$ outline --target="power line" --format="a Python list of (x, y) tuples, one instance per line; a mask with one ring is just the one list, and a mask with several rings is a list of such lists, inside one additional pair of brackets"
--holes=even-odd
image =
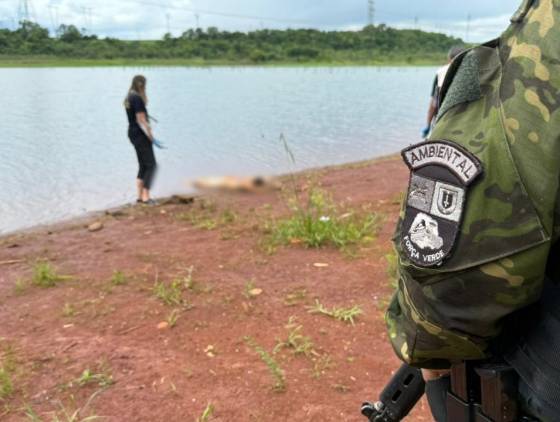
[(142, 5), (154, 7), (164, 8), (187, 11), (197, 14), (218, 16), (239, 19), (259, 21), (267, 21), (283, 23), (305, 24), (309, 24), (313, 22), (303, 20), (287, 19), (272, 17), (268, 17), (221, 12), (206, 10), (183, 6), (164, 5), (164, 4), (143, 0), (124, 0), (126, 1)]

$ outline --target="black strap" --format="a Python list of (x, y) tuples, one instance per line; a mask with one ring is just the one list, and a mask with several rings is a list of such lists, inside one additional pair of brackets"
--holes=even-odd
[(506, 356), (506, 360), (511, 364), (531, 389), (536, 392), (541, 399), (558, 411), (558, 420), (560, 420), (560, 322), (552, 313), (546, 313), (543, 318), (529, 334), (522, 344), (511, 353)]
[(522, 4), (511, 18), (510, 21), (513, 23), (518, 23), (522, 22), (528, 13), (530, 9), (533, 5), (535, 0), (524, 0)]

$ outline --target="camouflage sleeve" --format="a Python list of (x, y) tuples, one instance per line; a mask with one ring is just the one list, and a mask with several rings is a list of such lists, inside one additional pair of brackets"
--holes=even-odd
[(487, 358), (490, 352), (489, 344), (501, 333), (506, 316), (535, 302), (540, 296), (551, 246), (558, 238), (558, 187), (560, 172), (560, 48), (560, 0), (541, 0), (537, 2), (526, 1), (508, 29), (499, 40), (473, 49), (460, 56), (453, 64), (443, 86), (443, 98), (436, 126), (428, 143), (406, 149), (402, 154), (411, 171), (409, 190), (401, 214), (394, 240), (399, 259), (399, 278), (398, 289), (386, 314), (389, 336), (397, 355), (407, 363), (424, 368), (446, 368), (451, 362)]

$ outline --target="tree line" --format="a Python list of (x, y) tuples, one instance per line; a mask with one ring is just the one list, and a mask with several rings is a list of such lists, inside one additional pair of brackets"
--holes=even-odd
[(179, 36), (166, 35), (159, 40), (130, 41), (87, 34), (73, 25), (60, 25), (53, 37), (46, 28), (36, 23), (25, 21), (16, 30), (0, 29), (0, 57), (46, 57), (62, 59), (128, 59), (132, 60), (153, 59), (174, 59), (250, 63), (321, 62), (327, 63), (346, 62), (366, 62), (436, 60), (443, 59), (447, 51), (454, 45), (461, 43), (460, 39), (441, 34), (408, 29), (399, 30), (383, 25), (369, 25), (358, 31), (323, 31), (312, 29), (295, 29), (279, 30), (265, 29), (248, 32), (222, 31), (214, 27), (203, 29), (188, 29)]

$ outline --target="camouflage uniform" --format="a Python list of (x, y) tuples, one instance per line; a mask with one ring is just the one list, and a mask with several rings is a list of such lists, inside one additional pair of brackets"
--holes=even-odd
[[(469, 50), (454, 61), (444, 84), (442, 101), (436, 125), (426, 145), (435, 147), (431, 150), (418, 148), (405, 151), (403, 155), (412, 170), (411, 183), (400, 217), (394, 241), (399, 259), (399, 278), (398, 289), (386, 314), (389, 336), (395, 351), (402, 360), (414, 366), (426, 368), (447, 368), (452, 362), (483, 359), (492, 355), (491, 344), (501, 333), (508, 316), (540, 299), (551, 248), (560, 236), (560, 200), (558, 195), (560, 171), (560, 0), (526, 0), (512, 20), (512, 24), (498, 40)], [(466, 176), (461, 180), (460, 171), (454, 168), (461, 161)], [(446, 207), (452, 205), (455, 214), (445, 216)], [(472, 164), (478, 167), (465, 171)], [(435, 252), (426, 256), (427, 250)]]

